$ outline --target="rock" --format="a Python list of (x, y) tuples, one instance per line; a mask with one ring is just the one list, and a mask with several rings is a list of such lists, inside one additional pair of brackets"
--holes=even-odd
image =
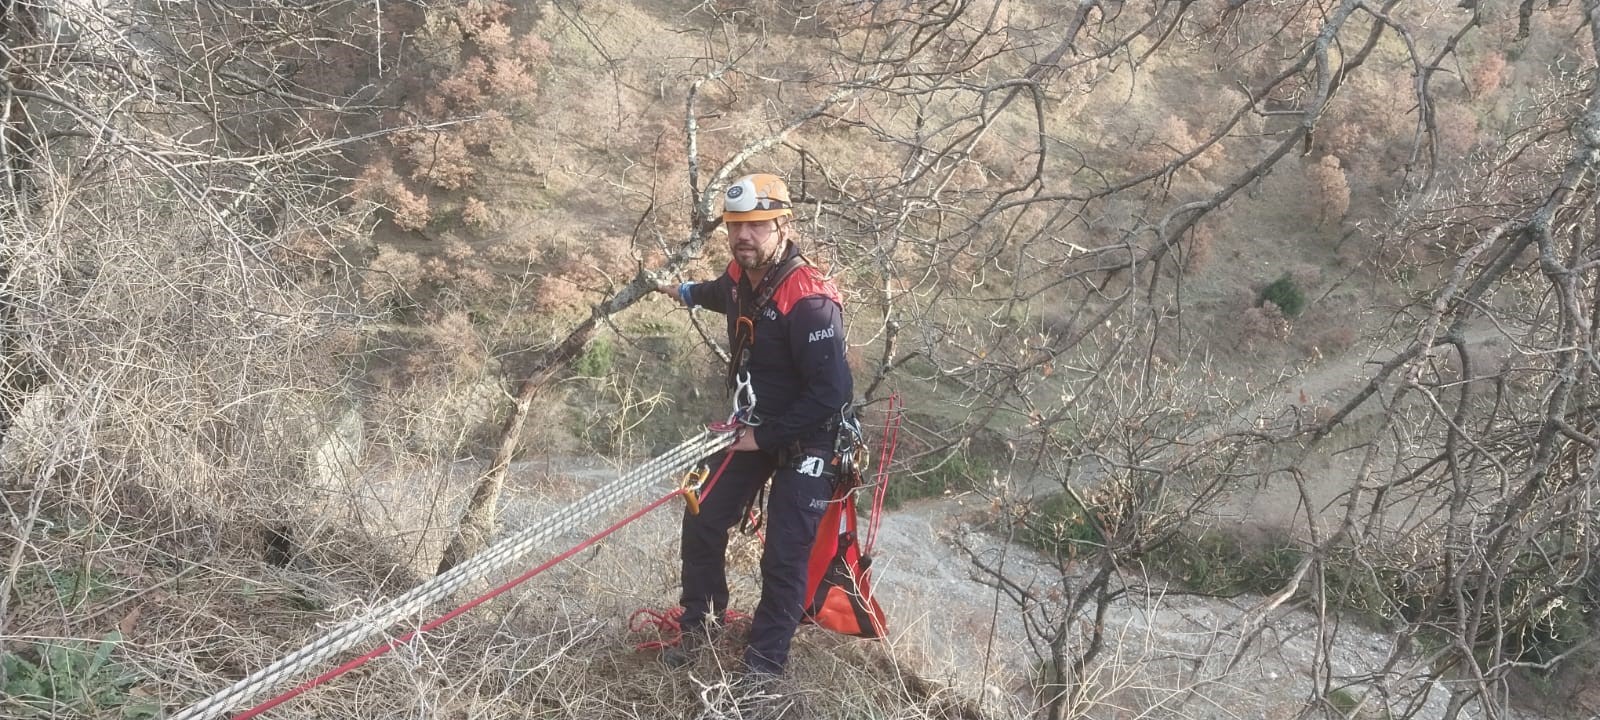
[(57, 419), (67, 408), (67, 399), (55, 385), (47, 384), (36, 389), (23, 400), (0, 441), (0, 476), (25, 478), (36, 474), (47, 460), (52, 445), (60, 442), (67, 433), (67, 428), (60, 427)]
[(334, 419), (320, 424), (320, 438), (316, 439), (308, 458), (306, 467), (307, 481), (315, 487), (328, 490), (345, 489), (356, 475), (361, 457), (365, 452), (364, 424), (360, 413), (353, 407), (333, 415)]

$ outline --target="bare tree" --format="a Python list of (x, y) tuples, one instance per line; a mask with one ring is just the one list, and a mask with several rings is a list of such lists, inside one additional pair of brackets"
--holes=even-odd
[[(703, 3), (685, 16), (696, 51), (641, 72), (571, 3), (555, 3), (543, 21), (579, 36), (595, 57), (589, 78), (613, 94), (617, 124), (587, 149), (628, 167), (582, 178), (642, 202), (624, 221), (631, 266), (582, 288), (580, 311), (553, 317), (551, 339), (504, 353), (502, 424), (439, 568), (471, 555), (492, 532), (507, 475), (539, 397), (600, 333), (616, 329), (659, 280), (693, 271), (713, 250), (716, 196), (731, 175), (759, 164), (794, 177), (813, 254), (848, 292), (864, 403), (900, 384), (918, 389), (940, 407), (914, 415), (906, 476), (945, 473), (959, 454), (988, 453), (996, 476), (976, 484), (997, 501), (991, 528), (1044, 548), (1050, 575), (1043, 582), (972, 548), (973, 572), (1016, 605), (1041, 668), (1036, 694), (1046, 717), (1093, 715), (1120, 690), (1102, 683), (1108, 668), (1131, 662), (1115, 618), (1130, 603), (1159, 611), (1183, 587), (1172, 562), (1197, 536), (1235, 522), (1227, 501), (1256, 488), (1285, 487), (1296, 505), (1281, 576), (1186, 658), (1170, 692), (1143, 701), (1152, 711), (1193, 712), (1296, 612), (1313, 616), (1315, 685), (1296, 701), (1308, 717), (1347, 693), (1394, 716), (1418, 716), (1447, 687), (1446, 714), (1505, 715), (1517, 673), (1562, 668), (1596, 638), (1582, 611), (1596, 606), (1596, 465), (1594, 181), (1600, 149), (1596, 5), (1493, 7), (1341, 1), (1022, 4), (1000, 0)], [(467, 152), (455, 129), (497, 120), (447, 105), (420, 111), (406, 72), (447, 65), (416, 45), (420, 26), (458, 22), (455, 51), (501, 44), (503, 7), (339, 2), (107, 6), (15, 1), (2, 5), (0, 157), (7, 189), (0, 273), (0, 431), (14, 532), (30, 539), (40, 507), (62, 502), (107, 517), (147, 510), (169, 529), (299, 526), (323, 503), (352, 501), (306, 478), (306, 453), (327, 413), (352, 405), (357, 370), (338, 358), (370, 350), (382, 301), (409, 313), (427, 300), (363, 289), (386, 272), (376, 234), (443, 240), (395, 199), (438, 202), (438, 188), (411, 189), (379, 208), (345, 187), (401, 128), (412, 178), (452, 184), (487, 167), (423, 168)], [(1201, 237), (1220, 272), (1292, 277), (1296, 262), (1356, 258), (1305, 304), (1335, 315), (1340, 281), (1396, 298), (1382, 327), (1368, 327), (1374, 371), (1347, 357), (1333, 380), (1285, 405), (1280, 381), (1324, 352), (1292, 352), (1305, 320), (1253, 293), (1218, 298), (1193, 258)], [(1490, 108), (1506, 58), (1461, 82), (1478, 34), (1502, 33), (1583, 72), (1539, 78), (1531, 95)], [(1352, 673), (1334, 659), (1361, 611), (1380, 616), (1397, 640), (1383, 664)], [(24, 540), (7, 554), (2, 599), (26, 567), (50, 561)], [(1331, 167), (1347, 185), (1329, 202), (1303, 181)], [(1250, 236), (1304, 224), (1289, 250)], [(670, 120), (630, 111), (626, 97), (670, 105)], [(458, 197), (466, 224), (488, 212)], [(616, 150), (645, 135), (650, 151)], [(1247, 316), (1271, 326), (1250, 335)]]
[(240, 7), (227, 3), (202, 3), (181, 17), (155, 6), (110, 7), (92, 3), (14, 2), (5, 4), (3, 164), (9, 189), (4, 206), (0, 402), (10, 479), (44, 487), (58, 500), (80, 494), (112, 502), (96, 512), (145, 510), (174, 517), (196, 512), (247, 527), (288, 527), (306, 519), (307, 449), (344, 396), (349, 369), (334, 359), (360, 345), (359, 327), (373, 312), (348, 289), (354, 266), (340, 251), (367, 226), (366, 211), (349, 212), (327, 182), (346, 171), (342, 152), (383, 128), (369, 119), (382, 104), (388, 77), (355, 77), (361, 68), (328, 69), (350, 59), (396, 52), (350, 20), (374, 19), (356, 3)]
[[(871, 306), (885, 354), (875, 371), (917, 375), (971, 415), (934, 436), (927, 452), (944, 455), (999, 427), (1023, 477), (1053, 465), (1095, 541), (1072, 545), (1074, 567), (1051, 603), (984, 561), (978, 570), (1025, 608), (1050, 676), (1052, 717), (1082, 713), (1094, 689), (1083, 684), (1103, 648), (1105, 610), (1144, 581), (1123, 577), (1230, 490), (1279, 477), (1307, 483), (1309, 459), (1359, 451), (1366, 457), (1342, 518), (1327, 519), (1305, 491), (1302, 557), (1280, 592), (1240, 623), (1231, 666), (1277, 612), (1305, 606), (1321, 612), (1324, 642), (1335, 642), (1355, 592), (1381, 588), (1382, 614), (1403, 617), (1404, 639), (1367, 700), (1395, 714), (1416, 714), (1435, 679), (1473, 685), (1450, 694), (1451, 715), (1474, 701), (1494, 714), (1507, 706), (1506, 681), (1516, 667), (1550, 667), (1568, 654), (1535, 650), (1587, 590), (1592, 516), (1584, 502), (1594, 471), (1587, 393), (1593, 260), (1586, 241), (1593, 78), (1556, 79), (1537, 116), (1500, 155), (1465, 164), (1439, 151), (1439, 73), (1484, 19), (1478, 9), (1459, 10), (1456, 30), (1424, 34), (1394, 3), (1301, 4), (1246, 22), (1236, 13), (1081, 4), (1061, 23), (1067, 37), (1038, 63), (978, 82), (951, 65), (873, 103), (896, 123), (851, 115), (838, 120), (905, 149), (895, 173), (867, 180), (798, 146), (840, 254), (873, 291)], [(1385, 37), (1406, 47), (1411, 115), (1408, 142), (1385, 149), (1410, 172), (1391, 189), (1406, 207), (1381, 246), (1434, 244), (1462, 254), (1419, 310), (1414, 340), (1340, 408), (1263, 418), (1248, 432), (1231, 431), (1227, 397), (1176, 399), (1170, 365), (1205, 372), (1191, 353), (1206, 348), (1184, 306), (1183, 245), (1195, 223), (1242, 201), (1242, 193), (1343, 127), (1328, 118), (1349, 85), (1389, 71), (1368, 62)], [(1201, 30), (1238, 33), (1238, 47), (1260, 49), (1236, 102), (1190, 140), (1156, 132), (1166, 156), (1117, 176), (1107, 172), (1105, 148), (1082, 147), (1051, 129), (1052, 107), (1079, 82), (1088, 94), (1133, 39), (1155, 37), (1123, 71), (1134, 77), (1174, 48), (1161, 43)], [(1486, 332), (1502, 336), (1534, 361), (1486, 374), (1470, 349)], [(1028, 145), (994, 148), (984, 145), (1008, 121), (1036, 128)], [(1324, 653), (1320, 686), (1306, 707), (1358, 680), (1338, 675)], [(1382, 397), (1378, 430), (1341, 434), (1357, 412)], [(1572, 138), (1571, 159), (1540, 176), (1552, 138)], [(1449, 639), (1423, 661), (1414, 654), (1440, 631)], [(1143, 446), (1099, 426), (1139, 429)], [(1188, 477), (1180, 500), (1166, 500), (1173, 477)], [(1586, 10), (1551, 17), (1591, 27)], [(1236, 138), (1247, 124), (1269, 130), (1251, 142)], [(1439, 538), (1440, 546), (1399, 544), (1397, 538)], [(1209, 457), (1205, 472), (1194, 473), (1195, 453)], [(1093, 473), (1069, 461), (1092, 457)]]

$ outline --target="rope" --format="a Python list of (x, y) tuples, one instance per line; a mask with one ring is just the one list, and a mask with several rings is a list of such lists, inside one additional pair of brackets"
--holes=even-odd
[[(305, 670), (443, 599), (467, 583), (502, 568), (556, 537), (642, 493), (649, 485), (687, 471), (703, 457), (732, 443), (733, 435), (715, 427), (704, 432), (591, 493), (559, 513), (502, 540), (459, 565), (402, 595), (353, 619), (316, 638), (298, 650), (173, 716), (170, 720), (212, 720), (281, 684), (284, 680)], [(680, 494), (676, 490), (565, 553), (424, 626), (240, 716), (237, 720), (255, 716), (323, 681), (355, 667), (505, 591), (575, 553)]]
[[(661, 649), (679, 644), (682, 636), (680, 620), (685, 608), (680, 606), (664, 610), (657, 610), (650, 608), (637, 609), (630, 617), (628, 623), (630, 632), (641, 633), (653, 627), (663, 638), (659, 640), (641, 642), (635, 645), (637, 651)], [(726, 626), (751, 620), (751, 615), (731, 609), (725, 609), (722, 618), (722, 624)]]
[(873, 481), (875, 485), (872, 505), (862, 551), (863, 555), (870, 555), (877, 539), (886, 498), (889, 478), (889, 468), (897, 448), (899, 430), (901, 425), (903, 404), (896, 392), (888, 398), (883, 439), (880, 444), (880, 453), (877, 467)]

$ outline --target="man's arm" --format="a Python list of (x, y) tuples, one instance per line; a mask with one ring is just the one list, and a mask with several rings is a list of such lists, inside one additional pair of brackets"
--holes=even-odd
[(755, 443), (762, 449), (770, 451), (781, 449), (802, 436), (818, 429), (853, 398), (853, 383), (846, 359), (844, 331), (840, 306), (828, 297), (817, 295), (804, 298), (795, 304), (788, 315), (791, 358), (799, 376), (797, 380), (802, 388), (800, 395), (783, 415), (765, 418), (754, 432)]
[(728, 291), (733, 279), (726, 272), (714, 280), (705, 282), (673, 284), (663, 283), (656, 286), (656, 291), (674, 298), (687, 307), (703, 307), (716, 312), (726, 314)]

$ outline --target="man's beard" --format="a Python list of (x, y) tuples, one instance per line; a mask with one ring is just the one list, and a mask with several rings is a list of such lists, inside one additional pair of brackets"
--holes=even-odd
[(745, 261), (735, 252), (734, 259), (744, 271), (757, 271), (767, 269), (775, 265), (787, 246), (787, 240), (780, 240), (776, 245), (771, 253), (765, 256), (758, 257), (749, 262)]

